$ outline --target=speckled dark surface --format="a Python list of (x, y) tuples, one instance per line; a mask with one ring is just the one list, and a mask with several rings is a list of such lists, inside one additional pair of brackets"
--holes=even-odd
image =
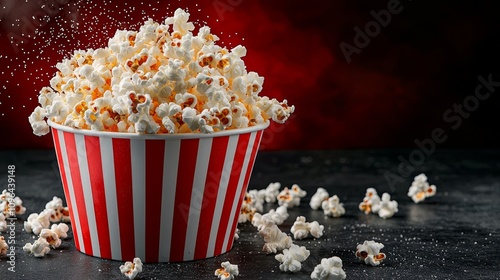
[[(316, 220), (325, 226), (325, 234), (319, 239), (295, 240), (295, 244), (307, 247), (311, 253), (299, 273), (294, 274), (281, 272), (273, 255), (267, 255), (261, 251), (263, 241), (251, 224), (240, 224), (240, 238), (229, 253), (211, 259), (181, 263), (145, 264), (139, 279), (218, 279), (213, 274), (222, 262), (226, 260), (239, 265), (240, 275), (235, 279), (309, 279), (312, 271), (322, 258), (338, 256), (343, 260), (343, 266), (348, 279), (499, 279), (500, 275), (500, 177), (500, 151), (484, 150), (451, 150), (437, 151), (400, 183), (390, 187), (384, 175), (388, 171), (397, 174), (399, 161), (398, 156), (408, 157), (410, 150), (381, 150), (377, 151), (315, 151), (261, 152), (258, 156), (249, 187), (259, 189), (276, 180), (286, 186), (296, 183), (308, 191), (300, 206), (289, 210), (290, 216), (280, 228), (288, 234), (296, 216), (303, 215), (309, 221)], [(10, 266), (6, 257), (0, 259), (0, 279), (126, 279), (119, 271), (120, 262), (105, 260), (85, 255), (76, 251), (72, 238), (65, 240), (60, 248), (53, 250), (45, 258), (35, 258), (24, 253), (21, 248), (25, 243), (34, 241), (32, 235), (22, 231), (22, 225), (28, 214), (41, 211), (46, 203), (54, 196), (64, 197), (53, 150), (45, 151), (0, 151), (0, 185), (3, 190), (7, 184), (7, 165), (16, 165), (16, 194), (23, 199), (28, 212), (18, 217), (16, 225), (16, 246), (15, 273), (8, 271)], [(367, 216), (356, 208), (363, 197), (367, 187), (375, 187), (379, 193), (389, 192), (399, 204), (399, 211), (393, 218), (385, 220), (373, 214)], [(319, 186), (326, 188), (331, 195), (338, 194), (346, 209), (346, 215), (340, 218), (326, 218), (321, 211), (310, 210), (309, 199)], [(359, 263), (354, 254), (357, 245), (365, 240), (373, 240), (384, 243), (387, 258), (378, 268)], [(429, 178), (429, 182), (438, 185), (437, 195), (415, 205), (406, 194), (413, 177), (423, 171)], [(266, 211), (278, 205), (265, 205)]]

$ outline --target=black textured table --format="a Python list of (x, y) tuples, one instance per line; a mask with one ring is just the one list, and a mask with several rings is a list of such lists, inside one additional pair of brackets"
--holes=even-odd
[[(272, 182), (281, 182), (282, 187), (297, 183), (308, 192), (299, 207), (289, 209), (290, 217), (279, 227), (288, 234), (296, 216), (303, 215), (310, 221), (316, 221), (325, 226), (325, 234), (319, 239), (294, 240), (294, 244), (307, 247), (311, 253), (299, 273), (281, 273), (273, 254), (267, 255), (261, 251), (264, 242), (251, 224), (240, 224), (240, 237), (230, 252), (211, 259), (181, 263), (144, 264), (143, 272), (135, 279), (217, 279), (213, 272), (226, 260), (238, 265), (240, 274), (236, 279), (308, 279), (315, 266), (324, 258), (339, 256), (348, 279), (500, 279), (500, 150), (444, 150), (435, 152), (409, 174), (399, 174), (398, 167), (402, 158), (409, 158), (410, 150), (375, 150), (371, 151), (306, 151), (262, 152), (258, 155), (250, 182), (249, 189), (262, 189)], [(23, 230), (23, 222), (31, 212), (39, 213), (53, 196), (64, 198), (54, 151), (0, 151), (0, 188), (7, 188), (8, 165), (15, 165), (16, 183), (16, 195), (21, 197), (27, 210), (26, 214), (17, 217), (15, 236), (16, 245), (15, 272), (9, 271), (9, 259), (3, 256), (0, 261), (0, 279), (127, 279), (118, 271), (122, 262), (99, 259), (76, 251), (70, 229), (70, 237), (63, 242), (61, 247), (52, 251), (43, 258), (34, 258), (21, 250), (25, 243), (34, 241), (33, 236)], [(374, 214), (366, 215), (358, 210), (358, 204), (362, 201), (367, 187), (375, 187), (379, 193), (388, 192), (399, 204), (399, 210), (393, 218), (385, 220)], [(310, 210), (309, 200), (318, 187), (325, 187), (331, 195), (337, 194), (347, 210), (341, 218), (326, 218), (321, 211)], [(360, 263), (354, 255), (357, 245), (366, 240), (373, 240), (383, 243), (387, 259), (377, 268)], [(431, 184), (437, 185), (437, 195), (415, 205), (406, 193), (414, 177), (422, 172), (427, 175)], [(264, 210), (276, 208), (278, 204), (266, 204)], [(391, 173), (392, 183), (388, 183), (386, 176)]]

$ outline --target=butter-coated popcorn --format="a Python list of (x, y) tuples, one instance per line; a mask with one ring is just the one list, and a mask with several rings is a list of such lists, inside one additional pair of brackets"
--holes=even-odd
[(428, 178), (424, 173), (420, 174), (415, 177), (413, 182), (408, 191), (408, 196), (412, 198), (412, 200), (416, 203), (418, 203), (424, 200), (428, 197), (434, 196), (436, 194), (437, 188), (435, 185), (430, 185), (427, 181)]
[[(280, 101), (259, 95), (262, 91), (264, 79), (254, 72), (248, 72), (242, 58), (247, 54), (243, 45), (228, 49), (215, 44), (220, 39), (211, 32), (209, 27), (202, 27), (194, 34), (194, 24), (189, 21), (189, 14), (181, 9), (177, 9), (172, 17), (167, 17), (162, 24), (149, 19), (137, 31), (129, 30), (118, 30), (105, 47), (94, 50), (76, 50), (72, 56), (56, 64), (57, 71), (50, 81), (50, 87), (42, 88), (39, 94), (39, 105), (28, 118), (35, 135), (45, 135), (50, 131), (45, 119), (71, 127), (90, 130), (135, 133), (187, 133), (191, 132), (210, 133), (223, 130), (247, 127), (265, 123), (268, 119), (280, 123), (285, 122), (294, 111), (294, 106), (289, 106), (286, 100)], [(166, 113), (165, 108), (158, 110), (163, 104), (168, 104), (170, 108), (173, 102), (181, 108), (176, 113), (171, 112)]]
[(280, 262), (279, 267), (281, 271), (288, 272), (296, 272), (300, 271), (301, 267), (301, 263), (307, 259), (310, 255), (310, 251), (305, 248), (307, 247), (301, 246), (299, 247), (298, 245), (292, 244), (289, 249), (284, 249), (282, 253), (275, 255), (275, 259)]
[(25, 244), (23, 248), (24, 251), (30, 254), (32, 254), (36, 257), (43, 257), (50, 252), (49, 244), (46, 239), (42, 238), (38, 238), (33, 244), (29, 243)]
[(391, 200), (391, 196), (387, 193), (384, 193), (383, 192), (381, 202), (373, 206), (373, 212), (378, 214), (380, 217), (385, 219), (390, 218), (397, 212), (398, 212), (398, 205), (397, 201)]
[(141, 272), (142, 272), (143, 266), (141, 259), (137, 257), (133, 259), (133, 262), (128, 261), (124, 264), (119, 267), (122, 274), (126, 276), (127, 278), (131, 279), (135, 279), (136, 276)]
[(385, 254), (380, 252), (380, 250), (385, 246), (381, 243), (376, 242), (372, 240), (370, 241), (364, 241), (364, 243), (357, 246), (357, 250), (355, 254), (358, 258), (361, 261), (365, 262), (365, 263), (373, 266), (377, 266), (386, 258)]
[(322, 206), (322, 202), (328, 199), (329, 197), (329, 195), (326, 189), (319, 187), (316, 192), (311, 198), (310, 202), (310, 206), (313, 210), (317, 210)]
[(234, 265), (227, 261), (221, 263), (221, 268), (218, 268), (213, 275), (218, 276), (219, 279), (224, 280), (231, 280), (235, 278), (235, 276), (239, 276), (239, 272), (238, 265)]
[(280, 230), (276, 225), (271, 225), (273, 226), (266, 227), (258, 233), (263, 237), (265, 243), (262, 250), (267, 253), (274, 253), (281, 252), (282, 250), (290, 248), (292, 244), (292, 239), (285, 233)]
[(326, 216), (337, 217), (339, 217), (345, 214), (345, 209), (343, 205), (337, 195), (335, 195), (322, 202), (322, 207), (323, 211)]
[(341, 280), (346, 279), (346, 274), (342, 268), (342, 261), (339, 257), (335, 256), (330, 258), (322, 258), (321, 263), (316, 266), (311, 274), (311, 279), (316, 280)]
[(294, 239), (302, 239), (308, 237), (310, 233), (313, 237), (318, 238), (322, 236), (323, 234), (324, 226), (319, 224), (317, 221), (310, 222), (306, 222), (306, 218), (303, 216), (297, 216), (296, 220), (291, 228), (291, 232), (294, 236)]

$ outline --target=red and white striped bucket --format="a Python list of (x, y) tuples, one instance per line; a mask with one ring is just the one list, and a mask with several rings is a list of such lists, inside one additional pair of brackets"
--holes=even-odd
[(70, 212), (76, 249), (91, 256), (124, 261), (139, 257), (146, 262), (176, 262), (207, 258), (227, 252), (232, 247), (242, 200), (246, 191), (263, 131), (270, 123), (247, 128), (223, 131), (210, 134), (142, 135), (126, 133), (102, 132), (75, 129), (50, 122), (65, 196)]

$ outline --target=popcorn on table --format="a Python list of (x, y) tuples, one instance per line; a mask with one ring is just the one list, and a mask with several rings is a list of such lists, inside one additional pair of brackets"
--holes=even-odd
[(58, 236), (60, 239), (64, 239), (68, 237), (67, 233), (69, 230), (69, 228), (67, 224), (63, 223), (58, 223), (60, 224), (52, 224), (51, 229), (51, 231), (55, 232)]
[(292, 244), (292, 239), (287, 234), (283, 232), (275, 224), (265, 228), (259, 232), (259, 236), (260, 234), (263, 238), (265, 242), (263, 247), (263, 251), (267, 253), (276, 253), (289, 248)]
[[(21, 215), (25, 213), (27, 209), (23, 206), (23, 202), (18, 196), (12, 197), (12, 195), (10, 191), (9, 193), (5, 188), (0, 196), (0, 213), (4, 213), (2, 214), (7, 218), (8, 218), (15, 215)], [(14, 208), (15, 209), (11, 209), (10, 206), (13, 202)]]
[(64, 223), (70, 222), (69, 210), (68, 207), (64, 207), (62, 199), (58, 197), (54, 196), (52, 200), (47, 203), (46, 204), (45, 208), (50, 214), (50, 222), (56, 223), (57, 222), (66, 222)]
[(120, 269), (121, 273), (130, 279), (134, 279), (141, 271), (142, 273), (143, 266), (142, 262), (140, 258), (137, 257), (133, 259), (133, 262), (128, 261), (124, 264), (120, 266)]
[(0, 257), (6, 255), (9, 248), (8, 244), (7, 243), (4, 238), (4, 236), (0, 236)]
[(210, 32), (210, 27), (200, 27), (197, 34), (193, 34), (194, 24), (189, 21), (189, 13), (177, 8), (173, 17), (168, 17), (162, 24), (149, 19), (136, 31), (118, 30), (104, 48), (75, 51), (72, 56), (55, 65), (58, 71), (50, 81), (50, 87), (41, 88), (38, 98), (39, 105), (33, 111), (29, 118), (34, 134), (40, 136), (48, 133), (50, 129), (45, 119), (74, 128), (131, 133), (186, 133), (191, 132), (212, 133), (218, 131), (252, 126), (264, 123), (269, 119), (283, 124), (294, 111), (294, 106), (289, 106), (286, 100), (280, 101), (259, 95), (262, 90), (264, 79), (254, 72), (248, 72), (242, 59), (246, 54), (246, 49), (239, 45), (229, 50), (216, 44), (219, 38)]
[(303, 216), (297, 216), (296, 220), (291, 228), (291, 232), (293, 235), (295, 240), (296, 239), (301, 239), (306, 238), (310, 233), (313, 237), (318, 238), (322, 236), (323, 234), (324, 226), (319, 224), (317, 221), (310, 222), (306, 222), (306, 218)]
[(43, 210), (40, 214), (34, 213), (30, 214), (27, 219), (28, 220), (24, 222), (24, 228), (28, 233), (32, 232), (36, 235), (39, 235), (43, 228), (44, 229), (48, 229), (50, 225), (50, 212), (47, 210)]
[(218, 268), (215, 272), (215, 276), (218, 276), (219, 279), (224, 280), (230, 280), (236, 278), (234, 277), (239, 275), (239, 272), (238, 265), (234, 265), (227, 261), (221, 263), (221, 268)]
[(364, 243), (357, 246), (357, 250), (355, 254), (359, 259), (359, 260), (364, 262), (369, 265), (376, 266), (377, 266), (386, 258), (385, 254), (380, 252), (381, 249), (385, 246), (381, 243), (376, 242), (372, 240), (373, 241), (364, 241)]
[(252, 225), (256, 227), (259, 231), (263, 229), (264, 227), (272, 225), (272, 224), (281, 225), (288, 217), (289, 216), (287, 208), (285, 205), (281, 205), (283, 206), (279, 206), (276, 210), (272, 209), (267, 213), (263, 215), (259, 213), (255, 213), (253, 216), (252, 221)]
[(259, 194), (264, 197), (265, 201), (268, 203), (275, 203), (277, 199), (277, 197), (280, 191), (281, 185), (281, 183), (277, 182), (273, 182), (275, 183), (271, 183), (264, 189), (259, 190)]
[(380, 198), (375, 188), (367, 188), (365, 196), (363, 200), (359, 205), (359, 209), (365, 213), (366, 214), (373, 212), (373, 206), (379, 204), (380, 202)]
[(39, 239), (45, 239), (50, 246), (54, 249), (59, 247), (60, 246), (62, 241), (61, 240), (56, 232), (51, 230), (52, 229), (42, 229), (41, 233), (40, 234)]
[(286, 187), (279, 193), (277, 198), (279, 206), (284, 205), (285, 205), (289, 208), (291, 208), (300, 204), (301, 198), (302, 198), (307, 195), (306, 191), (302, 190), (297, 184), (294, 184), (290, 189)]
[(319, 187), (316, 192), (311, 198), (310, 203), (310, 207), (314, 210), (318, 210), (322, 205), (323, 201), (327, 200), (329, 198), (329, 194), (326, 190), (326, 189)]
[(408, 191), (408, 196), (412, 198), (412, 200), (416, 203), (418, 203), (424, 200), (428, 197), (434, 196), (435, 195), (437, 191), (437, 187), (434, 185), (430, 185), (427, 181), (428, 178), (424, 173), (417, 175), (411, 185)]
[(339, 257), (335, 256), (330, 258), (322, 258), (321, 263), (316, 266), (311, 274), (311, 279), (316, 280), (339, 280), (346, 279), (346, 274), (342, 268), (342, 261)]
[(7, 230), (7, 224), (6, 219), (3, 213), (0, 213), (0, 232), (3, 232)]
[(337, 217), (339, 217), (345, 214), (345, 208), (344, 208), (342, 203), (340, 203), (340, 200), (337, 195), (335, 195), (322, 202), (322, 207), (323, 211), (326, 216)]
[(380, 203), (373, 206), (373, 212), (378, 214), (380, 217), (385, 219), (390, 218), (397, 212), (398, 212), (398, 205), (397, 201), (391, 200), (391, 196), (387, 193), (382, 193), (382, 198)]
[(23, 248), (24, 251), (30, 254), (32, 254), (36, 257), (43, 257), (50, 252), (50, 248), (49, 247), (50, 245), (45, 238), (38, 238), (33, 244), (29, 243), (25, 244)]
[(275, 255), (275, 259), (280, 262), (279, 267), (281, 271), (288, 272), (288, 271), (292, 272), (296, 272), (300, 271), (301, 267), (301, 263), (307, 259), (310, 255), (310, 251), (303, 246), (299, 246), (295, 244), (292, 244), (289, 249), (284, 249), (282, 254)]

